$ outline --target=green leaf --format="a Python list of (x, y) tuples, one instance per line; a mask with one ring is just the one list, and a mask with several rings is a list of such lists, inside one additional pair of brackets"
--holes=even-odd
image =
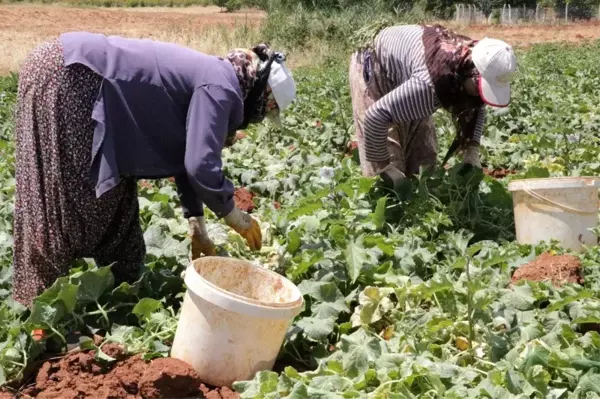
[(31, 327), (33, 329), (47, 329), (54, 326), (66, 313), (64, 307), (54, 307), (46, 303), (36, 301), (33, 305), (33, 308), (27, 322)]
[(144, 320), (149, 320), (152, 314), (163, 307), (162, 303), (155, 299), (149, 298), (142, 298), (136, 305), (131, 312), (136, 315), (139, 319)]
[(287, 251), (292, 254), (295, 254), (300, 247), (301, 243), (301, 239), (300, 235), (297, 230), (292, 230), (288, 233), (287, 237), (288, 241), (287, 247)]
[(357, 281), (361, 274), (364, 265), (367, 261), (366, 251), (362, 243), (362, 238), (359, 238), (357, 241), (349, 243), (344, 253), (348, 274), (353, 284)]
[(89, 337), (85, 336), (83, 336), (79, 338), (79, 348), (82, 350), (96, 350), (97, 348), (96, 343), (95, 345), (94, 340)]
[(394, 292), (391, 288), (366, 287), (359, 295), (359, 306), (355, 308), (355, 311), (351, 319), (353, 327), (363, 325), (367, 326), (379, 321), (389, 312), (394, 308), (394, 305), (388, 297), (388, 296)]
[(577, 388), (579, 390), (583, 393), (593, 393), (600, 394), (600, 374), (596, 371), (590, 371), (582, 377), (579, 381)]
[(523, 373), (527, 373), (535, 366), (540, 366), (547, 367), (550, 356), (550, 352), (541, 341), (535, 340), (526, 346), (524, 351), (521, 356), (523, 357), (523, 362), (520, 369)]
[(97, 302), (104, 293), (113, 289), (114, 283), (114, 278), (111, 272), (110, 266), (84, 272), (76, 278), (79, 284), (79, 289), (77, 293), (77, 299), (79, 303), (84, 304)]
[(294, 386), (288, 397), (286, 398), (291, 399), (309, 399), (308, 392), (306, 385), (301, 382), (297, 382)]
[(387, 199), (387, 197), (381, 197), (377, 202), (377, 204), (374, 212), (373, 213), (373, 221), (375, 225), (376, 230), (381, 230), (385, 222), (385, 214)]
[(240, 393), (240, 399), (251, 399), (259, 397), (263, 397), (267, 394), (272, 393), (277, 391), (278, 379), (277, 373), (270, 371), (261, 371), (256, 374), (254, 379), (250, 381), (244, 381), (234, 382), (233, 387), (236, 392)]
[(361, 329), (357, 333), (350, 335), (343, 336), (341, 339), (341, 350), (343, 354), (342, 362), (347, 375), (354, 378), (358, 377), (365, 374), (369, 370), (371, 363), (375, 362), (382, 354), (382, 350), (380, 342), (377, 338), (367, 336)]
[(116, 359), (108, 355), (99, 348), (96, 351), (96, 355), (95, 357), (101, 361), (109, 363), (117, 361), (116, 360)]
[(334, 282), (322, 282), (309, 280), (305, 280), (298, 286), (303, 295), (308, 295), (315, 300), (311, 308), (314, 317), (329, 319), (337, 319), (337, 318), (341, 312), (348, 312), (350, 311), (345, 301), (345, 298)]
[(547, 168), (542, 168), (537, 166), (533, 166), (529, 168), (528, 168), (526, 172), (525, 173), (524, 178), (528, 179), (533, 178), (546, 178), (550, 177), (550, 173)]
[(310, 339), (317, 341), (325, 341), (329, 335), (334, 331), (335, 324), (333, 319), (329, 319), (310, 317), (304, 317), (299, 320), (296, 324), (297, 327), (301, 328)]

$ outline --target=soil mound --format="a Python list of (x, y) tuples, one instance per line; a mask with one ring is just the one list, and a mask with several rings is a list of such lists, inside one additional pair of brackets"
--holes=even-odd
[(227, 389), (211, 389), (202, 384), (196, 372), (185, 362), (170, 358), (160, 358), (147, 363), (140, 356), (126, 357), (119, 346), (107, 344), (103, 348), (104, 352), (117, 360), (111, 363), (100, 362), (96, 360), (94, 351), (72, 353), (62, 358), (45, 362), (38, 371), (34, 385), (24, 390), (20, 396), (22, 398), (48, 399), (52, 398), (73, 399), (101, 398), (106, 399), (148, 399), (171, 398), (198, 398), (205, 397), (213, 399), (238, 399), (239, 395)]
[(516, 174), (516, 171), (508, 169), (503, 168), (493, 169), (484, 168), (484, 174), (497, 179), (501, 179), (509, 175)]
[(518, 268), (514, 273), (512, 277), (512, 282), (514, 283), (520, 280), (541, 281), (551, 281), (553, 285), (560, 286), (566, 282), (572, 283), (583, 284), (584, 280), (582, 274), (580, 261), (577, 257), (570, 255), (562, 255), (556, 256), (548, 253), (544, 253), (533, 261)]
[(255, 205), (253, 201), (254, 194), (243, 188), (237, 188), (234, 193), (234, 200), (237, 207), (242, 210), (249, 213), (255, 209)]

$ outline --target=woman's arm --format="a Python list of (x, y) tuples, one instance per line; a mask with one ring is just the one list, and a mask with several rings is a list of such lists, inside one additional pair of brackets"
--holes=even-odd
[(474, 132), (472, 140), (478, 144), (480, 143), (486, 119), (486, 109), (484, 104), (478, 111), (476, 123)]
[(464, 155), (463, 162), (465, 164), (469, 164), (477, 167), (481, 167), (480, 156), (480, 152), (479, 148), (482, 134), (485, 123), (486, 115), (485, 105), (477, 110), (477, 113), (473, 136), (468, 144)]
[(221, 155), (227, 133), (236, 126), (229, 126), (237, 119), (231, 117), (232, 114), (241, 116), (242, 108), (239, 97), (236, 93), (215, 85), (206, 85), (196, 89), (192, 97), (188, 111), (186, 149), (184, 163), (189, 184), (193, 189), (193, 193), (186, 191), (185, 182), (180, 187), (184, 193), (182, 200), (188, 209), (196, 208), (200, 200), (219, 217), (223, 217), (229, 214), (234, 208), (233, 194), (234, 188), (232, 183), (223, 175)]
[(196, 193), (187, 176), (187, 174), (180, 174), (175, 177), (175, 182), (177, 187), (178, 195), (182, 207), (184, 218), (188, 219), (192, 217), (204, 216), (203, 203)]
[(391, 124), (422, 119), (432, 115), (436, 109), (435, 93), (432, 88), (417, 77), (413, 77), (374, 103), (366, 112), (364, 123), (364, 135), (366, 159), (371, 162), (382, 164), (388, 164), (390, 156), (387, 143), (388, 131)]

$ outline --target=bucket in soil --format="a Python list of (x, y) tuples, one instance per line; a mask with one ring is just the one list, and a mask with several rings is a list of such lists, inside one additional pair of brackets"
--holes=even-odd
[(598, 210), (599, 206), (598, 189), (600, 185), (600, 177), (566, 177), (564, 178), (549, 178), (516, 180), (509, 183), (508, 188), (512, 193), (517, 241), (522, 244), (537, 245), (542, 242), (549, 242), (554, 239), (559, 241), (563, 248), (578, 252), (582, 250), (584, 245), (594, 245), (598, 244), (598, 239), (590, 230), (598, 225)]
[(230, 387), (237, 381), (252, 379), (258, 371), (269, 370), (273, 367), (290, 323), (302, 311), (303, 299), (301, 292), (291, 281), (276, 273), (242, 260), (220, 257), (204, 257), (195, 260), (186, 270), (185, 281), (187, 288), (170, 356), (190, 363), (205, 384)]

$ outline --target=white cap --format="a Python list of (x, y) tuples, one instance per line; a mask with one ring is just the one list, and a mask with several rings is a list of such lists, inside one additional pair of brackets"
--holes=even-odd
[(485, 103), (495, 107), (504, 107), (509, 104), (511, 97), (511, 90), (510, 86), (512, 75), (516, 70), (516, 58), (510, 45), (501, 40), (485, 38), (476, 43), (472, 51), (472, 60), (480, 75), (479, 84), (479, 93)]
[(268, 83), (273, 93), (275, 99), (280, 109), (283, 110), (287, 108), (294, 100), (296, 96), (296, 88), (294, 79), (284, 63), (273, 62), (271, 66), (270, 74), (268, 79)]

